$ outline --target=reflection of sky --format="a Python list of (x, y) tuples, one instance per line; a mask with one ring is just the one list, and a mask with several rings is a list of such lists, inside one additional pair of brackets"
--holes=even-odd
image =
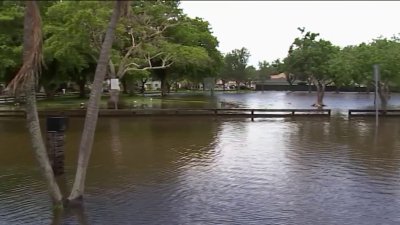
[[(389, 118), (381, 121), (379, 135), (375, 149), (373, 137), (374, 120), (362, 119), (347, 120), (319, 118), (278, 118), (256, 119), (254, 123), (247, 119), (186, 119), (181, 118), (151, 119), (105, 118), (99, 121), (94, 149), (89, 168), (85, 200), (88, 218), (91, 224), (143, 224), (372, 224), (399, 224), (400, 206), (400, 163), (399, 119)], [(17, 169), (12, 166), (3, 166), (7, 159), (0, 156), (0, 166), (4, 167), (0, 172), (0, 192), (0, 224), (49, 224), (51, 216), (50, 205), (45, 186), (36, 165)], [(5, 142), (24, 130), (23, 119), (17, 124), (8, 124), (10, 128), (2, 134), (6, 146), (12, 146), (11, 142)], [(68, 137), (81, 132), (81, 119), (72, 119)], [(26, 158), (26, 146), (20, 149), (6, 148), (17, 158), (16, 151)], [(13, 159), (14, 166), (22, 167), (26, 162)], [(75, 224), (73, 220), (69, 219), (62, 224)], [(67, 142), (77, 144), (78, 138)], [(66, 173), (71, 180), (74, 174)]]
[[(300, 92), (283, 92), (267, 91), (263, 92), (259, 91), (259, 92), (232, 94), (222, 93), (218, 93), (217, 97), (220, 101), (224, 101), (236, 103), (239, 107), (250, 108), (264, 108), (277, 109), (300, 108), (306, 109), (314, 107), (310, 106), (316, 101), (316, 93)], [(374, 107), (374, 93), (367, 94), (363, 93), (334, 93), (330, 92), (325, 94), (324, 101), (326, 108), (332, 109), (338, 111), (345, 111), (349, 109), (366, 109)], [(393, 93), (389, 102), (389, 107), (400, 107), (400, 94)]]

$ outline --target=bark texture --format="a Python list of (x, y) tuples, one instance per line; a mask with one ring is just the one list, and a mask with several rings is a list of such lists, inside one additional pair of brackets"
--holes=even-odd
[(116, 1), (109, 25), (106, 32), (105, 38), (102, 45), (93, 83), (88, 104), (84, 126), (79, 148), (79, 156), (76, 174), (73, 186), (68, 200), (76, 202), (83, 198), (87, 169), (92, 149), (94, 138), (94, 136), (98, 118), (99, 104), (102, 92), (102, 85), (106, 75), (109, 60), (110, 52), (113, 42), (115, 34), (115, 30), (124, 5), (127, 2), (120, 1)]
[(23, 53), (23, 65), (11, 84), (14, 85), (14, 90), (19, 86), (24, 88), (25, 99), (26, 121), (29, 134), (33, 150), (40, 167), (41, 172), (45, 179), (51, 198), (56, 205), (62, 205), (62, 195), (55, 179), (45, 146), (42, 135), (36, 105), (36, 93), (35, 89), (36, 79), (40, 71), (42, 56), (42, 46), (41, 23), (40, 12), (36, 1), (26, 1), (24, 24)]

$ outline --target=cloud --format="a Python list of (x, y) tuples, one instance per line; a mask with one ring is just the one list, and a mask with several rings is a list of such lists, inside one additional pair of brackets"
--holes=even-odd
[(220, 50), (225, 53), (237, 48), (245, 47), (249, 49), (251, 54), (250, 61), (251, 65), (257, 66), (258, 61), (265, 60), (270, 61), (280, 58), (284, 58), (291, 43), (300, 34), (296, 27), (304, 27), (313, 32), (320, 33), (322, 38), (342, 47), (367, 42), (380, 36), (390, 37), (400, 32), (397, 24), (400, 19), (400, 2), (387, 2), (377, 1), (367, 2), (357, 1), (323, 2), (275, 1), (182, 1), (181, 6), (186, 14), (192, 17), (200, 17), (210, 22), (214, 34), (220, 42)]

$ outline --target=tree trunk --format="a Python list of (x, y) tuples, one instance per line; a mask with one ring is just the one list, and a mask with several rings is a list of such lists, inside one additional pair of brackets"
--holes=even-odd
[[(110, 97), (109, 98), (107, 101), (107, 108), (110, 109), (118, 109), (119, 97), (119, 90), (113, 89), (112, 90), (112, 85), (109, 90)], [(109, 65), (112, 66), (111, 72), (109, 74), (111, 80), (110, 81), (113, 79), (117, 79), (116, 72), (115, 74), (115, 69), (113, 64)]]
[(52, 199), (54, 204), (58, 205), (62, 205), (62, 195), (60, 191), (59, 187), (56, 182), (54, 175), (47, 153), (45, 145), (43, 141), (37, 110), (36, 103), (36, 99), (34, 87), (34, 82), (32, 77), (27, 83), (25, 89), (25, 102), (26, 116), (27, 126), (30, 136), (32, 147), (34, 151), (36, 159), (39, 163), (40, 168), (42, 173), (46, 179), (46, 182)]
[(335, 93), (338, 94), (340, 93), (340, 86), (336, 86), (335, 89)]
[[(128, 94), (128, 89), (127, 80), (125, 79), (121, 79), (121, 83), (123, 88), (123, 92), (124, 94)], [(130, 89), (129, 92), (131, 91)]]
[(325, 106), (323, 102), (324, 95), (325, 89), (325, 83), (322, 81), (323, 82), (317, 81), (313, 83), (315, 84), (317, 91), (317, 102), (312, 105), (319, 108), (323, 108), (321, 107)]
[(223, 87), (223, 91), (227, 90), (226, 89), (226, 85), (225, 87), (226, 84), (226, 81), (224, 80), (222, 80)]
[(107, 106), (108, 109), (118, 109), (119, 99), (119, 92), (121, 91), (114, 89), (110, 89), (109, 94), (110, 94), (110, 98), (108, 99)]
[(388, 102), (390, 95), (389, 88), (387, 82), (383, 83), (382, 82), (378, 82), (378, 92), (381, 103), (381, 107), (384, 111), (387, 107)]
[(145, 79), (141, 79), (141, 86), (140, 93), (143, 94), (145, 93), (145, 84), (147, 83), (148, 79), (147, 78)]
[(175, 82), (175, 92), (178, 92), (179, 87), (178, 82)]
[(50, 87), (46, 87), (48, 88), (44, 88), (45, 93), (46, 97), (46, 99), (54, 99), (54, 97), (56, 93), (54, 89)]
[(294, 75), (290, 74), (289, 72), (286, 76), (286, 79), (289, 84), (289, 86), (292, 86), (294, 81), (293, 77), (294, 79)]
[(169, 94), (171, 90), (171, 85), (167, 80), (166, 84), (167, 88), (167, 93)]
[(158, 75), (161, 82), (161, 96), (166, 96), (168, 92), (168, 86), (166, 76), (167, 78), (165, 69), (159, 69), (157, 72)]
[(78, 82), (79, 90), (79, 98), (85, 98), (86, 96), (85, 89), (86, 81), (86, 77), (84, 76), (80, 78)]
[(121, 13), (121, 8), (124, 3), (121, 1), (116, 1), (109, 25), (103, 42), (97, 66), (88, 104), (84, 126), (80, 144), (78, 162), (76, 174), (73, 186), (68, 200), (74, 202), (78, 203), (83, 197), (85, 185), (85, 181), (89, 159), (91, 154), (98, 117), (99, 105), (102, 92), (102, 86), (107, 70), (109, 60), (110, 52), (113, 42), (116, 26)]
[[(30, 135), (31, 142), (35, 155), (40, 167), (42, 175), (45, 177), (49, 192), (54, 204), (62, 207), (62, 195), (56, 182), (43, 139), (42, 135), (37, 111), (35, 89), (35, 78), (33, 74), (29, 74), (24, 87), (26, 105), (25, 103), (27, 128)], [(33, 46), (35, 40), (33, 36), (36, 35), (34, 24), (39, 22), (33, 20), (40, 18), (40, 13), (36, 1), (26, 1), (26, 5), (24, 23), (24, 41), (23, 46), (24, 52), (23, 58), (24, 64), (29, 64), (29, 55), (35, 50)], [(32, 71), (34, 66), (30, 65)], [(40, 54), (39, 52), (34, 54)]]

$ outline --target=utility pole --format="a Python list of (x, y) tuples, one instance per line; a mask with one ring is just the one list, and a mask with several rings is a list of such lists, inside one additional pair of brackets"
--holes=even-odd
[(377, 97), (378, 95), (379, 76), (379, 65), (375, 64), (373, 67), (374, 76), (375, 84), (375, 92), (374, 101), (375, 105), (376, 123), (376, 127), (378, 127), (378, 111), (379, 105), (377, 101), (378, 99)]

